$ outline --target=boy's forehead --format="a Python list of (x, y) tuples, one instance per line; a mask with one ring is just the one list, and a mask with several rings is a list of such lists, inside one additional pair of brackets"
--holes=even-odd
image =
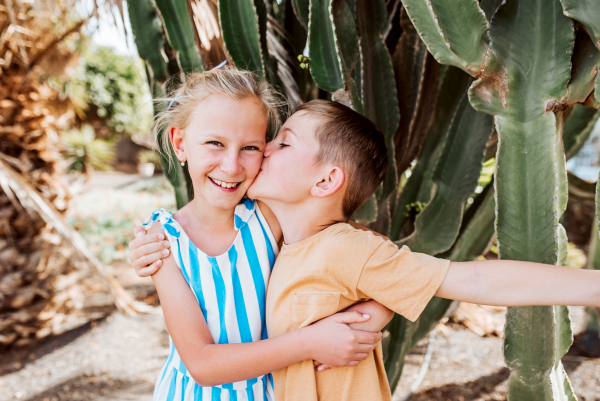
[(288, 128), (293, 131), (296, 135), (304, 137), (304, 136), (309, 135), (314, 139), (317, 130), (322, 123), (322, 119), (304, 110), (300, 110), (300, 111), (293, 113), (287, 121), (283, 127)]

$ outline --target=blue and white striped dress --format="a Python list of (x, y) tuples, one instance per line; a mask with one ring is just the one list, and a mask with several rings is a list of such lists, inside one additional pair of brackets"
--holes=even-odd
[[(170, 213), (160, 208), (150, 215), (143, 225), (149, 225), (160, 222), (171, 245), (172, 253), (185, 279), (195, 295), (216, 344), (241, 343), (256, 341), (267, 338), (265, 311), (266, 288), (278, 249), (276, 242), (265, 219), (255, 201), (246, 199), (235, 208), (235, 226), (238, 231), (236, 238), (227, 252), (217, 257), (210, 257), (196, 247)], [(272, 378), (270, 374), (249, 380), (210, 387), (202, 387), (195, 383), (180, 358), (170, 337), (170, 353), (158, 377), (154, 394), (154, 401), (227, 400), (274, 401)]]

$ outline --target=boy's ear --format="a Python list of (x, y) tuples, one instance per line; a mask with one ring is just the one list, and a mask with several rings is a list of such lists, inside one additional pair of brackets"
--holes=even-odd
[(182, 161), (188, 160), (187, 158), (183, 141), (183, 134), (179, 128), (175, 127), (171, 127), (169, 131), (169, 135), (170, 141), (175, 153), (177, 158)]
[(342, 188), (345, 182), (345, 172), (339, 167), (335, 166), (327, 169), (325, 175), (322, 180), (314, 185), (311, 189), (311, 195), (315, 197), (324, 197), (331, 196)]

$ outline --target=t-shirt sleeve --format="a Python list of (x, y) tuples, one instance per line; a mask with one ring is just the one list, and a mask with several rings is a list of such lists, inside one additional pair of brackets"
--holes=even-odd
[(358, 295), (375, 300), (397, 313), (412, 321), (417, 319), (444, 280), (449, 267), (450, 261), (433, 257), (425, 254), (411, 252), (408, 247), (404, 246), (400, 249), (390, 241), (385, 241), (377, 248), (369, 258), (363, 268), (357, 283)]

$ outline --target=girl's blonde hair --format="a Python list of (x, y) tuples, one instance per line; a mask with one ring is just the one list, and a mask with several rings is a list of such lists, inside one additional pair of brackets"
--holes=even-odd
[(155, 99), (156, 105), (161, 112), (156, 114), (152, 127), (152, 133), (158, 142), (160, 151), (168, 158), (169, 164), (173, 162), (173, 152), (169, 151), (170, 145), (169, 131), (173, 127), (186, 128), (190, 122), (192, 115), (198, 104), (211, 95), (221, 94), (233, 99), (240, 100), (251, 97), (259, 100), (267, 118), (270, 133), (276, 132), (281, 123), (281, 119), (287, 116), (289, 108), (288, 104), (284, 97), (273, 89), (266, 81), (261, 81), (257, 75), (253, 73), (226, 66), (221, 68), (200, 73), (192, 73), (187, 75), (185, 83), (181, 86), (168, 97)]

